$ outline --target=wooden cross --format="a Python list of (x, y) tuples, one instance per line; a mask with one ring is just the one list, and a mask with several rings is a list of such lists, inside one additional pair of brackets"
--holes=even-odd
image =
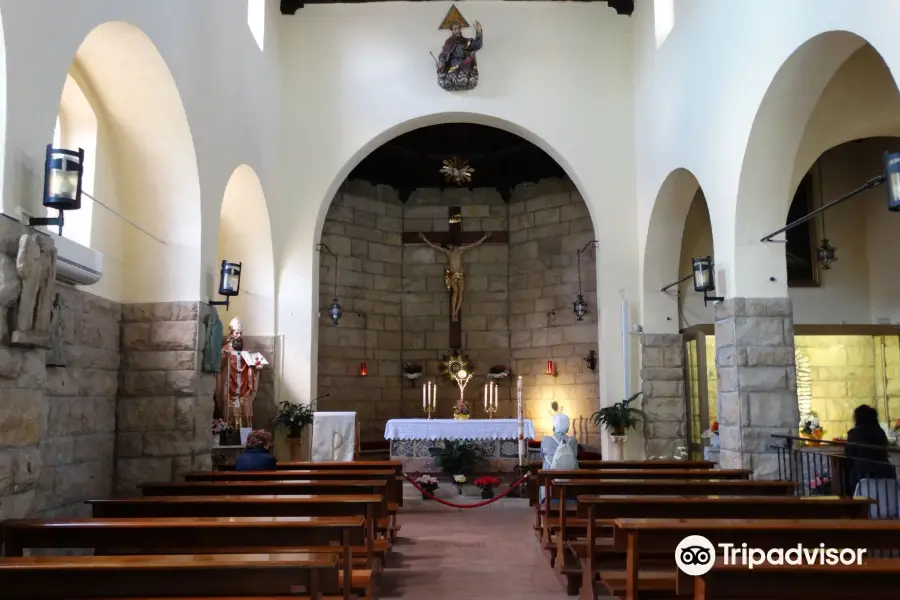
[[(448, 211), (449, 230), (445, 232), (424, 232), (429, 241), (444, 246), (450, 245), (459, 246), (476, 242), (487, 232), (480, 231), (462, 231), (461, 206), (449, 206)], [(452, 310), (449, 316), (449, 342), (451, 350), (458, 351), (462, 349), (461, 313), (457, 321), (452, 320)], [(507, 231), (495, 231), (483, 244), (507, 244), (509, 237)], [(419, 232), (404, 232), (402, 239), (403, 244), (423, 244)], [(465, 295), (462, 299), (465, 303)]]

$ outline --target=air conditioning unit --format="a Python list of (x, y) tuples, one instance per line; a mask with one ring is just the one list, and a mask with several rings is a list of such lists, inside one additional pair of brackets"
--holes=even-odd
[(96, 283), (101, 279), (103, 272), (103, 254), (90, 248), (81, 245), (71, 240), (52, 233), (47, 233), (53, 240), (57, 249), (57, 279), (63, 282), (75, 285), (89, 286)]

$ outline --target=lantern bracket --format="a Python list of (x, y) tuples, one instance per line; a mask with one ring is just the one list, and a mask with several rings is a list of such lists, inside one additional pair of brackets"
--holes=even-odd
[(29, 227), (50, 226), (58, 226), (58, 236), (62, 236), (64, 221), (64, 211), (59, 209), (57, 217), (30, 217), (28, 223)]
[(708, 291), (704, 291), (703, 293), (704, 307), (710, 302), (721, 302), (725, 300), (725, 297), (711, 296), (708, 295)]

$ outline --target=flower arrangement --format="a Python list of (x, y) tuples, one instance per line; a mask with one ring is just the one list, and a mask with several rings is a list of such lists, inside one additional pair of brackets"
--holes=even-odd
[(501, 379), (509, 376), (509, 370), (506, 366), (502, 365), (495, 365), (490, 368), (488, 372), (488, 378), (493, 379)]
[(458, 494), (462, 495), (463, 491), (462, 486), (466, 483), (467, 479), (465, 475), (461, 474), (457, 474), (453, 476), (455, 484), (456, 483)]
[(719, 424), (717, 420), (714, 420), (711, 426), (710, 431), (718, 436), (719, 432)]
[(814, 413), (810, 413), (801, 419), (800, 435), (802, 437), (817, 441), (822, 439), (825, 432), (819, 423), (818, 416)]
[(846, 436), (837, 436), (833, 438), (832, 437), (832, 441), (839, 442), (846, 442), (847, 440)]
[(217, 419), (213, 419), (212, 424), (212, 435), (220, 435), (232, 431), (231, 426), (223, 419), (219, 418)]
[[(438, 487), (439, 483), (437, 479), (431, 475), (423, 474), (415, 480), (416, 484), (426, 492), (431, 495)], [(424, 493), (422, 493), (423, 499), (429, 499), (429, 497)]]
[(455, 419), (465, 419), (469, 418), (470, 410), (465, 400), (461, 397), (455, 404), (453, 414)]
[(493, 488), (500, 485), (501, 482), (499, 478), (487, 475), (475, 479), (472, 483), (482, 490), (482, 499), (489, 499), (494, 497), (494, 493)]
[(822, 496), (831, 495), (831, 479), (827, 473), (823, 473), (821, 474), (817, 474), (809, 483), (810, 495)]

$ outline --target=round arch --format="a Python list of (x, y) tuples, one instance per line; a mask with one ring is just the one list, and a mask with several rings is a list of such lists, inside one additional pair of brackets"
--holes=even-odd
[(245, 335), (272, 335), (275, 329), (275, 270), (271, 226), (267, 203), (262, 185), (254, 169), (243, 163), (233, 171), (225, 187), (220, 215), (218, 243), (218, 261), (242, 262), (240, 295), (231, 300), (231, 314), (241, 318)]
[[(345, 160), (343, 165), (338, 171), (320, 201), (315, 228), (314, 239), (318, 239), (321, 235), (322, 228), (327, 210), (340, 186), (353, 169), (367, 156), (382, 145), (401, 135), (420, 128), (445, 123), (464, 123), (484, 125), (503, 130), (516, 135), (539, 147), (561, 166), (580, 194), (591, 212), (591, 203), (583, 192), (585, 188), (564, 156), (539, 135), (516, 123), (494, 116), (470, 112), (440, 112), (420, 116), (397, 123), (383, 130), (372, 137)], [(592, 220), (596, 224), (595, 215), (591, 214)]]
[(868, 42), (858, 35), (847, 31), (827, 31), (807, 40), (790, 54), (776, 73), (765, 94), (755, 115), (741, 168), (733, 223), (735, 239), (733, 261), (727, 272), (726, 292), (728, 296), (745, 297), (787, 297), (786, 267), (783, 244), (759, 242), (761, 237), (783, 226), (795, 185), (795, 169), (806, 129), (825, 90), (843, 64)]
[(94, 190), (95, 197), (113, 211), (97, 210), (92, 225), (95, 248), (106, 256), (104, 277), (99, 284), (104, 295), (125, 302), (161, 302), (198, 300), (201, 296), (201, 205), (199, 175), (194, 144), (188, 120), (177, 85), (166, 62), (153, 42), (139, 27), (123, 21), (110, 21), (96, 27), (88, 33), (76, 52), (74, 59), (97, 100), (98, 116), (103, 132), (94, 159), (97, 167)]
[(662, 288), (679, 280), (685, 274), (678, 272), (685, 224), (694, 198), (701, 189), (700, 183), (692, 172), (684, 168), (677, 168), (668, 174), (660, 188), (653, 205), (644, 250), (642, 276), (643, 299), (642, 306), (642, 323), (645, 331), (656, 333), (677, 333), (679, 328), (678, 299), (677, 286), (663, 293)]

